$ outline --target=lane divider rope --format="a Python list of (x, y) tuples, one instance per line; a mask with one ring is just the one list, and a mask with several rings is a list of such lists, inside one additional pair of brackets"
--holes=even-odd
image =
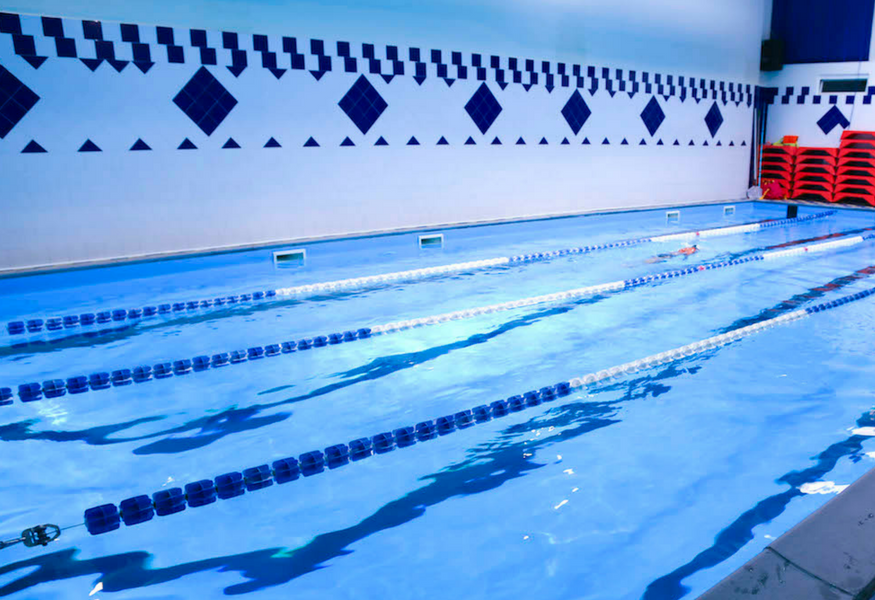
[(7, 323), (7, 333), (13, 336), (65, 330), (80, 327), (87, 327), (111, 323), (134, 322), (155, 317), (274, 299), (278, 297), (290, 297), (301, 298), (323, 293), (367, 288), (393, 282), (412, 281), (444, 274), (471, 271), (505, 265), (548, 260), (559, 257), (592, 252), (653, 242), (662, 242), (682, 239), (712, 237), (753, 232), (768, 228), (796, 224), (823, 218), (836, 214), (836, 210), (830, 210), (801, 217), (773, 220), (741, 225), (691, 231), (560, 250), (472, 261), (418, 269), (254, 292), (246, 294), (156, 305), (129, 309), (119, 309), (65, 316), (12, 321)]
[[(571, 301), (579, 298), (629, 289), (656, 282), (757, 261), (763, 261), (821, 252), (851, 246), (875, 238), (875, 233), (783, 250), (773, 251), (738, 259), (601, 284), (431, 316), (400, 321), (293, 341), (288, 341), (209, 355), (201, 355), (191, 358), (96, 373), (46, 381), (25, 383), (18, 386), (18, 395), (22, 402), (34, 402), (44, 397), (51, 398), (124, 386), (214, 369), (280, 355), (340, 344), (415, 328), (471, 318), (493, 313), (544, 304)], [(0, 390), (0, 406), (13, 404), (13, 393), (11, 388), (3, 386)]]
[(182, 487), (161, 490), (151, 495), (140, 495), (125, 499), (118, 504), (104, 504), (87, 509), (84, 513), (85, 526), (90, 534), (99, 535), (120, 529), (121, 523), (131, 526), (150, 521), (156, 516), (166, 516), (259, 490), (278, 484), (282, 484), (335, 469), (356, 461), (438, 438), (466, 428), (546, 403), (552, 402), (577, 390), (704, 353), (762, 331), (865, 298), (875, 293), (875, 287), (860, 292), (804, 309), (797, 310), (774, 318), (606, 369), (590, 373), (506, 399), (476, 406), (466, 410), (328, 447), (249, 468), (189, 483)]

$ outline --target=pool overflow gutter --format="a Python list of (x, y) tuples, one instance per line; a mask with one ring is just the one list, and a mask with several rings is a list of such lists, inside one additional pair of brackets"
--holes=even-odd
[[(161, 490), (150, 495), (143, 494), (125, 499), (117, 504), (108, 503), (88, 508), (84, 513), (84, 524), (90, 535), (100, 535), (120, 529), (123, 522), (128, 527), (151, 521), (155, 516), (164, 517), (224, 500), (327, 472), (360, 460), (437, 439), (461, 430), (556, 400), (579, 390), (644, 370), (664, 365), (710, 351), (764, 330), (791, 322), (875, 295), (875, 287), (860, 292), (793, 312), (663, 352), (530, 391), (447, 415), (330, 446), (322, 450), (316, 450), (237, 471), (228, 472), (211, 479), (198, 480), (179, 487)], [(21, 543), (30, 547), (48, 544), (60, 535), (60, 528), (53, 525), (44, 525), (25, 530), (21, 537), (2, 544), (0, 549)]]
[[(392, 282), (411, 281), (445, 274), (476, 270), (511, 264), (520, 264), (643, 244), (749, 233), (769, 228), (787, 226), (824, 218), (835, 214), (835, 209), (799, 217), (769, 220), (734, 226), (688, 231), (574, 248), (465, 262), (433, 267), (269, 290), (263, 290), (245, 294), (171, 303), (158, 303), (140, 308), (119, 309), (59, 317), (37, 318), (7, 322), (6, 330), (10, 336), (62, 331), (80, 327), (97, 327), (104, 324), (128, 324), (151, 318), (171, 316), (189, 312), (231, 307), (241, 304), (262, 302), (282, 297), (306, 297), (328, 292), (367, 288)], [(273, 259), (276, 265), (303, 263), (306, 259), (305, 248), (273, 252)], [(438, 234), (442, 245), (444, 234)]]
[[(415, 328), (471, 318), (494, 313), (543, 304), (562, 303), (585, 297), (616, 292), (708, 271), (727, 268), (749, 263), (827, 251), (854, 245), (875, 238), (875, 233), (864, 236), (851, 236), (827, 242), (771, 251), (738, 259), (668, 271), (651, 275), (573, 289), (560, 292), (419, 318), (399, 321), (292, 341), (287, 341), (177, 360), (114, 370), (45, 381), (21, 383), (16, 387), (21, 402), (34, 402), (42, 399), (121, 387), (136, 383), (143, 383), (157, 379), (165, 379), (297, 352), (326, 347)], [(13, 389), (8, 387), (0, 387), (0, 406), (13, 404)]]

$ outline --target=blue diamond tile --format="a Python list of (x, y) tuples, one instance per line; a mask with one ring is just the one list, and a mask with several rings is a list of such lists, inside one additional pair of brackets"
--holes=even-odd
[(579, 92), (575, 90), (563, 108), (561, 113), (565, 119), (575, 135), (577, 135), (591, 114), (591, 111)]
[(717, 102), (715, 101), (709, 110), (705, 118), (705, 122), (712, 137), (713, 138), (722, 125), (724, 119), (719, 109)]
[(227, 90), (205, 67), (201, 67), (177, 95), (173, 101), (207, 136), (211, 135), (227, 116), (238, 102)]
[(832, 106), (816, 123), (825, 134), (829, 134), (837, 125), (841, 125), (843, 129), (848, 127), (850, 123), (843, 113), (836, 106)]
[(654, 96), (650, 100), (640, 115), (641, 118), (650, 135), (653, 136), (657, 131), (665, 119), (665, 115), (660, 105)]
[(486, 84), (482, 83), (469, 100), (465, 107), (465, 109), (483, 135), (485, 134), (497, 118), (501, 112), (502, 108)]
[(385, 101), (365, 76), (361, 75), (340, 101), (339, 106), (353, 122), (364, 135), (365, 135), (389, 105)]
[(39, 100), (39, 96), (19, 80), (0, 64), (0, 139), (4, 138), (18, 123), (35, 104)]

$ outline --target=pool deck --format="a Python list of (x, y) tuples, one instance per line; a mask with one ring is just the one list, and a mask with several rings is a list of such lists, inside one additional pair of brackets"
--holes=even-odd
[(738, 600), (754, 598), (758, 600), (868, 600), (875, 592), (875, 493), (875, 469), (872, 469), (833, 499), (771, 544), (762, 552), (700, 597), (699, 600)]

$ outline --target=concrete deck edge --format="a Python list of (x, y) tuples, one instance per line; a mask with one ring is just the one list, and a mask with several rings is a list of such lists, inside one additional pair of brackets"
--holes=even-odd
[(835, 497), (772, 543), (763, 551), (702, 595), (698, 600), (740, 600), (755, 597), (759, 600), (823, 600), (829, 598), (855, 600), (869, 600), (875, 592), (875, 545), (872, 541), (875, 530), (875, 467)]

